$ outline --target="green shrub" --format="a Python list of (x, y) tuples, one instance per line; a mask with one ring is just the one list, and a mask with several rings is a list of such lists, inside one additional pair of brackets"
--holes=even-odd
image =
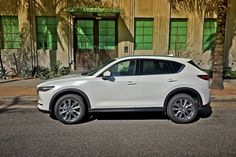
[(70, 68), (68, 67), (62, 67), (61, 69), (60, 67), (59, 74), (62, 75), (68, 75), (70, 72)]
[(236, 71), (229, 70), (225, 72), (224, 73), (224, 78), (227, 79), (236, 79)]
[(59, 62), (56, 63), (56, 64), (52, 66), (51, 70), (48, 68), (43, 67), (39, 66), (35, 67), (34, 68), (32, 72), (32, 75), (34, 78), (49, 79), (65, 75), (67, 75), (71, 72), (70, 71), (69, 67), (62, 67), (60, 68), (61, 63)]
[(50, 71), (49, 68), (48, 68), (37, 66), (36, 68), (35, 66), (32, 72), (32, 76), (35, 78), (48, 79), (49, 79), (49, 75)]

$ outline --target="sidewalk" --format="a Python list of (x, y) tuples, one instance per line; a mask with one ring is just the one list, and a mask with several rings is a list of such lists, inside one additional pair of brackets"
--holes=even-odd
[[(0, 105), (14, 102), (16, 105), (16, 103), (25, 104), (29, 104), (33, 102), (36, 103), (37, 101), (37, 90), (36, 86), (40, 83), (45, 81), (46, 80), (34, 79), (23, 79), (17, 78), (19, 79), (4, 80), (0, 80)], [(221, 91), (213, 90), (212, 91), (212, 102), (236, 102), (236, 80), (226, 80), (225, 79), (224, 84), (225, 89)]]
[(0, 106), (4, 104), (19, 104), (17, 103), (24, 104), (29, 104), (33, 102), (37, 103), (37, 87), (36, 89), (37, 84), (38, 84), (45, 81), (46, 80), (34, 79), (23, 79), (17, 78), (19, 79), (0, 80)]

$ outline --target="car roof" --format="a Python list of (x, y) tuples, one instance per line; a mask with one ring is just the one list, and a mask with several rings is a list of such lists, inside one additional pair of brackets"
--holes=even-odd
[(167, 60), (181, 62), (188, 62), (192, 60), (189, 58), (181, 58), (172, 56), (168, 56), (154, 55), (134, 55), (132, 56), (127, 56), (119, 58), (117, 58), (118, 60), (131, 59), (154, 59)]

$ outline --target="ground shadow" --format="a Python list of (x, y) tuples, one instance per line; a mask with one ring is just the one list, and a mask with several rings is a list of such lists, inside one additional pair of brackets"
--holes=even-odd
[(124, 113), (97, 113), (92, 115), (93, 120), (94, 119), (101, 120), (159, 120), (168, 119), (168, 117), (162, 112), (128, 112)]
[(20, 97), (22, 96), (17, 96), (15, 97), (9, 102), (2, 106), (4, 107), (0, 108), (0, 114), (4, 112), (11, 111), (11, 110), (15, 110), (17, 108), (9, 108), (19, 103), (20, 101)]
[(213, 113), (212, 108), (210, 105), (206, 105), (205, 107), (200, 110), (198, 114), (199, 118), (209, 118), (212, 114)]
[[(88, 116), (84, 119), (82, 123), (90, 122), (96, 120), (169, 120), (169, 117), (163, 112), (124, 112), (126, 113), (118, 112), (113, 112), (111, 113), (93, 113)], [(200, 110), (197, 117), (194, 121), (195, 122), (201, 119), (202, 118), (209, 118), (212, 114), (212, 110), (211, 106), (208, 106), (203, 109)], [(57, 120), (57, 118), (52, 114), (50, 114), (49, 117), (55, 120)]]

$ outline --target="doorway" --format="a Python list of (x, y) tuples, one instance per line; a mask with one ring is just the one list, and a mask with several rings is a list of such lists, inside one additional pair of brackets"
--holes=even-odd
[(77, 18), (74, 25), (75, 35), (75, 68), (79, 71), (87, 71), (92, 70), (98, 67), (105, 62), (106, 62), (112, 58), (118, 57), (117, 56), (117, 24), (117, 20), (115, 17), (114, 19), (110, 18)]

